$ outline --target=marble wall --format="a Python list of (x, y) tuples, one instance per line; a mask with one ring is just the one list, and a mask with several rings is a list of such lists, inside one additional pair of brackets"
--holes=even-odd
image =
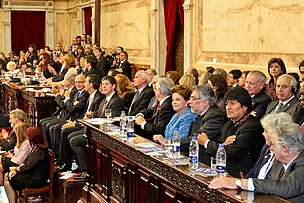
[[(4, 24), (2, 23), (0, 23), (0, 52), (4, 52), (4, 39), (5, 41), (4, 35), (4, 31), (3, 33), (4, 28)], [(3, 9), (0, 9), (0, 19), (3, 19)]]
[(212, 65), (216, 67), (223, 67), (227, 69), (239, 68), (246, 69), (260, 69), (264, 71), (267, 65), (268, 60), (273, 57), (280, 57), (284, 60), (289, 71), (296, 71), (298, 65), (304, 58), (304, 40), (303, 36), (304, 32), (303, 22), (304, 16), (304, 2), (301, 0), (295, 0), (291, 1), (285, 0), (250, 0), (228, 1), (215, 0), (211, 1), (204, 1), (196, 0), (194, 3), (195, 12), (199, 15), (196, 15), (194, 20), (197, 24), (194, 29), (194, 36), (193, 49), (195, 53), (193, 59), (195, 66), (203, 68), (208, 65)]

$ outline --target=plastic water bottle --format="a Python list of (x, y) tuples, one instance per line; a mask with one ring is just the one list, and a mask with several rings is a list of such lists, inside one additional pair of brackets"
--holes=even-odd
[(199, 146), (197, 141), (197, 137), (195, 136), (193, 136), (189, 146), (189, 164), (190, 170), (193, 170), (198, 168), (199, 151)]
[(172, 149), (173, 157), (178, 158), (180, 157), (180, 142), (181, 138), (180, 136), (180, 132), (178, 128), (174, 129), (174, 130), (172, 138)]
[(127, 132), (127, 140), (129, 144), (133, 144), (134, 130), (134, 117), (132, 116), (128, 116), (126, 128)]
[(125, 135), (126, 130), (126, 126), (127, 118), (125, 112), (126, 111), (121, 111), (120, 120), (120, 131), (123, 136)]
[(224, 146), (224, 144), (219, 144), (219, 147), (216, 154), (216, 168), (217, 176), (219, 177), (226, 176), (226, 152)]

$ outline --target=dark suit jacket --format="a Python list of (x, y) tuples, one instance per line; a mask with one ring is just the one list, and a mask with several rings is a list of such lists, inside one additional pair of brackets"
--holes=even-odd
[(101, 80), (105, 75), (104, 71), (101, 69), (94, 67), (93, 67), (85, 74), (86, 76), (90, 74), (95, 74), (99, 76), (100, 78), (100, 82)]
[[(217, 142), (221, 142), (222, 138), (221, 137), (221, 129), (226, 120), (226, 117), (224, 113), (217, 105), (213, 105), (201, 116), (197, 117), (196, 121), (192, 122), (189, 132), (189, 136), (181, 140), (181, 152), (187, 156), (189, 155), (189, 146), (191, 139), (192, 141), (192, 136), (196, 136), (201, 133), (205, 133), (207, 134), (209, 139), (214, 141)], [(206, 155), (206, 150), (204, 146), (200, 145), (199, 148), (199, 161), (207, 165), (210, 165), (210, 161), (211, 157), (207, 153)]]
[(52, 78), (52, 81), (55, 82), (61, 81), (65, 78), (64, 77), (68, 70), (65, 66), (61, 73), (60, 72), (60, 68), (57, 76)]
[(87, 91), (83, 90), (84, 91), (80, 94), (82, 95), (78, 95), (79, 93), (77, 92), (74, 96), (72, 100), (72, 98), (66, 101), (65, 105), (66, 105), (68, 113), (69, 113), (71, 121), (73, 121), (84, 117), (86, 105), (87, 105), (87, 101), (89, 97), (89, 93)]
[(273, 194), (290, 200), (293, 202), (297, 202), (301, 203), (304, 202), (304, 189), (303, 185), (304, 179), (304, 152), (302, 152), (289, 166), (282, 176), (280, 177), (281, 170), (283, 169), (283, 165), (279, 162), (275, 160), (272, 170), (270, 178), (262, 180), (260, 179), (253, 179), (253, 183), (255, 188), (255, 191), (266, 194)]
[[(263, 148), (262, 149), (259, 157), (253, 168), (245, 175), (245, 178), (258, 178), (258, 176), (262, 167), (266, 164), (271, 156), (270, 155), (270, 150), (268, 145), (264, 144)], [(265, 177), (265, 179), (269, 178), (270, 176), (271, 168), (267, 173)]]
[[(295, 111), (296, 108), (298, 103), (299, 103), (299, 100), (295, 97), (291, 100), (281, 108), (278, 112), (285, 112), (291, 114)], [(275, 100), (268, 104), (266, 112), (266, 114), (270, 113), (275, 110), (276, 106), (279, 104), (279, 100)]]
[(107, 61), (106, 57), (102, 56), (100, 56), (97, 62), (97, 68), (104, 70), (102, 71), (105, 72), (105, 68), (107, 63)]
[(147, 122), (144, 127), (144, 132), (145, 134), (140, 133), (139, 135), (140, 135), (152, 140), (153, 135), (158, 134), (162, 134), (164, 137), (164, 132), (166, 128), (167, 125), (172, 117), (175, 113), (172, 106), (172, 97), (170, 96), (162, 103), (161, 107), (157, 110), (157, 106), (153, 109), (147, 108), (141, 111), (141, 112), (144, 116)]
[[(70, 117), (70, 113), (68, 109), (67, 108), (66, 103), (65, 105), (64, 100), (65, 98), (63, 96), (59, 95), (58, 94), (55, 98), (55, 102), (57, 103), (59, 107), (59, 112), (60, 110), (58, 117), (58, 118), (62, 118), (66, 120), (67, 119)], [(73, 99), (75, 95), (78, 91), (76, 87), (74, 86), (71, 91), (70, 94), (70, 98)]]
[[(105, 95), (101, 93), (97, 90), (97, 92), (95, 94), (91, 105), (89, 111), (94, 112), (94, 113), (97, 112), (98, 109), (101, 102), (105, 97)], [(87, 112), (88, 108), (87, 110), (89, 102), (89, 97), (87, 100), (86, 108), (84, 112)]]
[(5, 127), (10, 127), (9, 118), (9, 116), (7, 115), (0, 114), (0, 128)]
[(0, 142), (1, 150), (3, 151), (7, 151), (13, 149), (14, 149), (15, 146), (17, 142), (17, 140), (15, 132), (13, 131), (9, 139), (8, 140), (2, 139)]
[(301, 126), (303, 124), (304, 120), (304, 109), (301, 105), (301, 103), (298, 103), (296, 107), (294, 113), (293, 111), (291, 115), (293, 120), (293, 121)]
[[(111, 109), (111, 117), (117, 117), (121, 115), (121, 111), (124, 111), (124, 105), (123, 100), (119, 97), (117, 93), (115, 91), (115, 93), (111, 98), (106, 105), (105, 109)], [(103, 109), (106, 101), (106, 98), (102, 100), (97, 111), (95, 112), (94, 117), (105, 117), (105, 112), (102, 112)]]
[(128, 113), (130, 106), (132, 102), (133, 98), (135, 94), (134, 92), (129, 92), (125, 93), (125, 94), (122, 99), (124, 103), (125, 112)]
[(265, 89), (263, 89), (255, 95), (252, 99), (252, 108), (256, 113), (256, 118), (260, 119), (261, 118), (264, 116), (267, 108), (267, 105), (272, 101), (270, 97), (266, 94)]
[(127, 115), (135, 115), (144, 109), (147, 108), (149, 103), (154, 96), (155, 94), (152, 88), (147, 85), (142, 91), (139, 95), (134, 103), (130, 106), (131, 110), (129, 114)]
[[(263, 133), (263, 129), (258, 119), (250, 115), (248, 118), (239, 125), (235, 126), (233, 122), (231, 121), (226, 122), (223, 127), (221, 132), (222, 136), (222, 142), (224, 142), (227, 137), (231, 135), (236, 135), (236, 139), (235, 142), (229, 145), (225, 146), (227, 157), (226, 166), (229, 174), (235, 177), (240, 177), (239, 172), (243, 172), (243, 174), (248, 173), (250, 169), (254, 166), (259, 156), (261, 149), (265, 142), (265, 140), (262, 134)], [(215, 156), (218, 148), (219, 143), (214, 141), (209, 141), (207, 148), (206, 153), (211, 156)]]
[(127, 61), (129, 60), (125, 60), (124, 62), (119, 64), (118, 68), (122, 68), (123, 72), (124, 76), (125, 74), (132, 82), (131, 71), (131, 67), (129, 62)]

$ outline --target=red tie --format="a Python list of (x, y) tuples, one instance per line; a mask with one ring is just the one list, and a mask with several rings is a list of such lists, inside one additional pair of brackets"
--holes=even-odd
[(160, 103), (158, 103), (157, 108), (157, 110), (159, 110), (161, 106)]
[(304, 133), (304, 122), (301, 127), (301, 128)]

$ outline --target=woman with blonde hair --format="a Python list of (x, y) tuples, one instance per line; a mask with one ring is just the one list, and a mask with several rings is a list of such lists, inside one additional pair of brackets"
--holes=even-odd
[(183, 75), (179, 81), (179, 84), (182, 85), (188, 86), (191, 90), (194, 86), (196, 86), (195, 80), (193, 76), (189, 75), (184, 75), (184, 77)]
[(32, 148), (29, 142), (27, 135), (27, 129), (30, 125), (27, 123), (22, 123), (24, 122), (20, 123), (19, 123), (14, 126), (14, 130), (16, 134), (17, 142), (15, 147), (14, 148), (13, 152), (9, 151), (4, 154), (6, 155), (2, 155), (0, 159), (0, 185), (3, 185), (3, 174), (7, 172), (9, 172), (9, 167), (14, 166), (19, 166), (26, 158), (29, 154)]
[(117, 74), (115, 77), (117, 83), (116, 90), (120, 98), (124, 101), (124, 105), (126, 112), (127, 112), (132, 102), (132, 100), (135, 94), (136, 89), (128, 78), (128, 77), (122, 74)]

